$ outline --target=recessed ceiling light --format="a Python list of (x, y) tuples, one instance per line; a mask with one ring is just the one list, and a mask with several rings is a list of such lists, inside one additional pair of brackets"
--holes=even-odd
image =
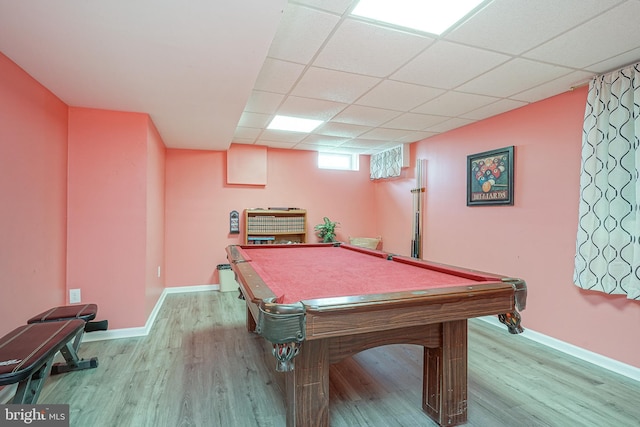
[(304, 132), (308, 133), (311, 132), (320, 125), (324, 121), (320, 120), (307, 119), (287, 116), (276, 115), (266, 129), (300, 132)]
[(485, 0), (364, 0), (360, 0), (351, 14), (371, 19), (438, 35), (445, 31), (465, 16)]

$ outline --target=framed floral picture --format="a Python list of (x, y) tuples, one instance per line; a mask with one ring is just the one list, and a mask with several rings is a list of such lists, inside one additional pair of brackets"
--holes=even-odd
[(514, 146), (509, 146), (504, 148), (488, 151), (467, 156), (467, 206), (502, 205), (514, 205)]

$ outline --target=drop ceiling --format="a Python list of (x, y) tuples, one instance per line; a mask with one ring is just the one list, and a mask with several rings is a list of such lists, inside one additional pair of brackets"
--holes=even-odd
[[(244, 0), (228, 1), (194, 0), (186, 2), (175, 0), (0, 0), (0, 51), (70, 106), (149, 113), (168, 148), (226, 150), (232, 142), (292, 149), (368, 154), (402, 143), (412, 143), (564, 92), (596, 75), (640, 61), (640, 0), (487, 0), (474, 13), (440, 36), (389, 27), (349, 15), (356, 2), (351, 0)], [(276, 113), (326, 121), (311, 134), (268, 130), (267, 126)]]

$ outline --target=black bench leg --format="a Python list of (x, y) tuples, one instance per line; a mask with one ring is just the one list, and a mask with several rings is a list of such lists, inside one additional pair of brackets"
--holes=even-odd
[(17, 390), (12, 401), (13, 404), (35, 404), (43, 387), (45, 381), (48, 376), (52, 366), (53, 356), (48, 359), (46, 363), (39, 368), (33, 375), (19, 383)]
[(68, 372), (80, 370), (96, 368), (98, 365), (98, 361), (97, 356), (87, 360), (79, 358), (77, 351), (81, 342), (84, 330), (80, 330), (73, 341), (69, 341), (60, 351), (65, 360), (65, 363), (56, 363), (51, 368), (51, 375), (56, 375)]

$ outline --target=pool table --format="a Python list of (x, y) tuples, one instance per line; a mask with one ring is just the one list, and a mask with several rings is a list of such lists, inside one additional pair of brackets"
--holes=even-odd
[(526, 301), (526, 285), (523, 280), (435, 263), (344, 244), (296, 244), (292, 245), (231, 245), (226, 248), (227, 257), (234, 272), (247, 308), (247, 328), (258, 333), (272, 344), (277, 370), (284, 373), (287, 426), (329, 426), (329, 365), (368, 348), (390, 344), (416, 344), (424, 348), (422, 409), (441, 426), (461, 425), (467, 421), (467, 318), (496, 314), (512, 333), (522, 332), (518, 310), (524, 310)]

